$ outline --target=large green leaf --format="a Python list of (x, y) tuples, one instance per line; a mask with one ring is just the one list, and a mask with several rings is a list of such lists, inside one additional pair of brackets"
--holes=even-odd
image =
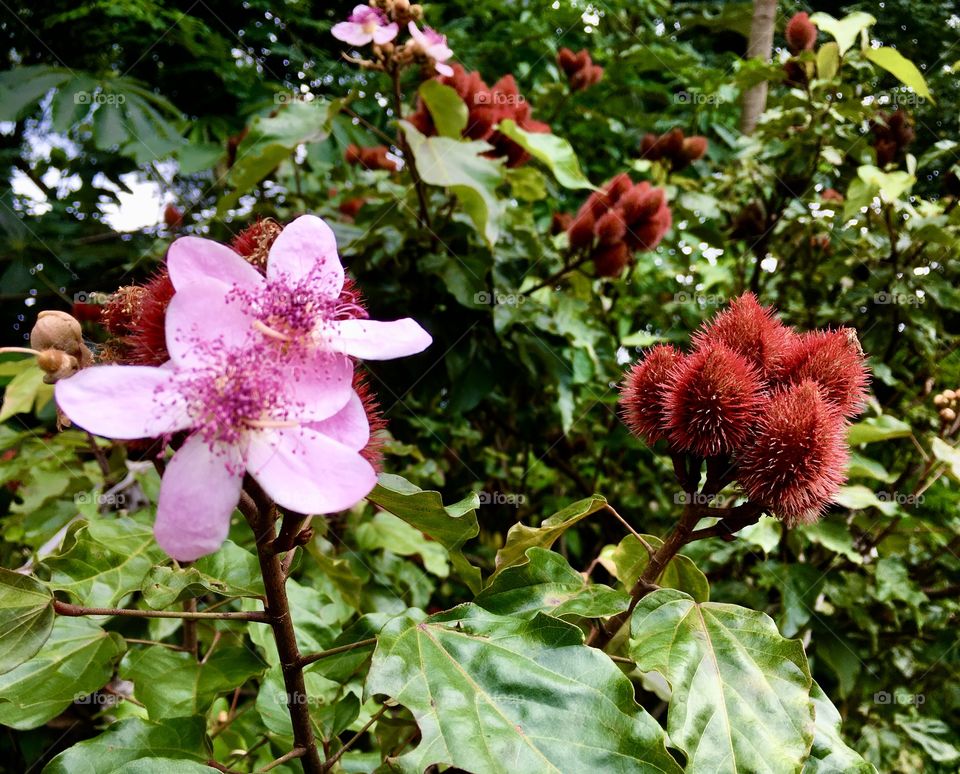
[(860, 33), (876, 23), (875, 17), (865, 12), (854, 12), (839, 20), (824, 12), (819, 12), (811, 15), (810, 20), (822, 31), (834, 37), (838, 45), (840, 57), (844, 55), (854, 43)]
[(99, 689), (109, 681), (125, 649), (124, 639), (117, 634), (105, 631), (87, 618), (60, 618), (56, 620), (49, 638), (33, 658), (0, 677), (0, 723), (19, 729), (37, 728), (58, 715), (72, 703)]
[(383, 549), (400, 556), (419, 556), (426, 570), (437, 577), (446, 578), (449, 574), (447, 551), (438, 543), (394, 515), (379, 511), (371, 520), (358, 525), (353, 533), (358, 548), (367, 551)]
[(148, 605), (155, 609), (163, 609), (180, 600), (198, 596), (205, 592), (234, 597), (261, 597), (265, 593), (256, 555), (227, 540), (216, 553), (202, 557), (187, 569), (177, 569), (167, 566), (153, 567), (144, 579), (141, 590)]
[(603, 617), (615, 615), (628, 608), (630, 595), (601, 584), (589, 584), (581, 574), (572, 568), (564, 557), (546, 549), (531, 547), (526, 552), (528, 562), (505, 569), (476, 597), (475, 603), (495, 614), (531, 617), (538, 613), (559, 617), (571, 615), (585, 617)]
[(569, 189), (587, 189), (596, 190), (596, 188), (583, 173), (573, 148), (567, 140), (551, 133), (528, 132), (519, 127), (511, 118), (501, 122), (498, 126), (499, 131), (517, 143), (535, 158), (547, 166), (561, 185)]
[(430, 79), (423, 82), (418, 90), (419, 96), (427, 106), (437, 131), (442, 137), (459, 138), (467, 125), (469, 114), (467, 106), (456, 90), (434, 79)]
[(814, 740), (810, 754), (803, 768), (803, 774), (876, 774), (876, 769), (845, 743), (840, 734), (842, 717), (815, 681), (809, 694), (815, 711)]
[(543, 521), (540, 527), (531, 527), (521, 524), (516, 524), (511, 527), (507, 534), (504, 546), (496, 554), (496, 574), (506, 568), (526, 561), (526, 550), (531, 547), (550, 548), (557, 539), (568, 529), (583, 519), (605, 507), (607, 501), (601, 495), (594, 496), (575, 502)]
[(421, 772), (434, 764), (446, 764), (480, 774), (508, 772), (515, 774), (555, 772), (681, 772), (666, 750), (663, 729), (635, 702), (633, 686), (616, 665), (600, 651), (584, 646), (581, 630), (558, 619), (539, 614), (531, 620), (497, 616), (469, 603), (429, 618), (412, 614), (395, 619), (382, 629), (366, 686), (367, 694), (386, 694), (411, 710), (421, 730), (421, 742), (395, 763), (404, 772)]
[(17, 67), (0, 74), (0, 121), (15, 121), (25, 113), (27, 108), (33, 105), (52, 89), (72, 78), (70, 71), (64, 68), (50, 67), (42, 64), (22, 67)]
[(671, 589), (661, 589), (642, 599), (632, 615), (630, 652), (640, 670), (660, 672), (672, 687), (667, 726), (671, 742), (688, 755), (687, 772), (718, 774), (751, 771), (796, 773), (811, 748), (814, 726), (813, 708), (809, 697), (812, 680), (801, 642), (782, 638), (772, 620), (762, 613), (726, 603), (698, 603), (687, 594)]
[(5, 569), (0, 568), (0, 675), (8, 672), (34, 656), (48, 639), (54, 624), (53, 597), (48, 589), (31, 577)]
[(484, 157), (493, 147), (482, 141), (464, 141), (446, 137), (426, 137), (406, 121), (400, 121), (401, 126), (415, 161), (419, 175), (426, 184), (451, 188), (478, 231), (490, 245), (494, 245), (499, 235), (506, 204), (497, 198), (496, 189), (503, 182), (504, 168), (502, 161)]
[(913, 433), (910, 425), (889, 415), (882, 415), (863, 420), (851, 426), (848, 430), (847, 439), (850, 446), (905, 437), (909, 437)]
[(129, 517), (98, 519), (88, 522), (76, 521), (65, 536), (61, 554), (45, 559), (41, 566), (50, 571), (49, 585), (54, 589), (67, 592), (79, 603), (93, 607), (114, 607), (126, 595), (140, 589), (147, 575), (156, 563), (164, 561), (166, 557), (155, 542), (151, 528)]
[[(205, 718), (197, 716), (174, 718), (161, 722), (154, 722), (136, 718), (122, 720), (110, 726), (101, 734), (71, 747), (54, 758), (43, 770), (43, 774), (112, 774), (151, 771), (145, 768), (127, 768), (131, 762), (160, 758), (166, 760), (202, 762), (208, 758), (205, 742), (206, 727)], [(176, 774), (193, 771), (177, 764), (178, 768), (154, 767), (152, 772)]]
[(474, 493), (463, 500), (445, 507), (439, 492), (422, 490), (399, 476), (383, 474), (374, 490), (367, 496), (370, 501), (435, 540), (448, 551), (451, 563), (461, 578), (475, 594), (481, 587), (481, 571), (469, 563), (462, 550), (465, 543), (480, 534), (475, 510), (479, 505), (478, 496)]
[(3, 393), (3, 401), (0, 407), (0, 422), (5, 421), (16, 414), (30, 412), (38, 402), (42, 391), (50, 389), (49, 385), (44, 385), (43, 380), (44, 372), (35, 366), (32, 358), (24, 363), (24, 369), (13, 378), (6, 386)]
[(915, 64), (894, 48), (888, 47), (872, 48), (868, 46), (863, 51), (864, 57), (893, 75), (905, 85), (911, 88), (919, 97), (934, 101), (927, 84), (922, 74)]
[(120, 676), (134, 682), (134, 696), (144, 704), (151, 719), (155, 720), (204, 713), (219, 694), (240, 687), (249, 679), (260, 675), (266, 670), (266, 664), (250, 649), (244, 647), (220, 645), (202, 665), (191, 653), (180, 652), (157, 646), (131, 650), (124, 658), (120, 668)]
[[(709, 584), (706, 577), (689, 557), (678, 553), (667, 565), (657, 581), (658, 585), (679, 590), (689, 594), (698, 602), (705, 602), (709, 600)], [(613, 551), (610, 555), (615, 575), (628, 589), (633, 587), (646, 568), (650, 555), (647, 549), (635, 535), (628, 535)], [(654, 536), (644, 535), (642, 537), (653, 550), (660, 548), (662, 540)]]

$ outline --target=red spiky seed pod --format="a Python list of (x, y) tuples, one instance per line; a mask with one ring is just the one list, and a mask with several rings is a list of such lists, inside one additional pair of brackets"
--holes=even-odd
[(550, 234), (555, 235), (568, 231), (573, 222), (573, 215), (566, 213), (553, 213), (551, 217)]
[(563, 47), (558, 51), (557, 60), (558, 65), (568, 78), (574, 74), (579, 68), (577, 58), (573, 51), (567, 47)]
[(629, 262), (630, 253), (627, 247), (621, 240), (608, 246), (599, 247), (594, 253), (592, 257), (596, 274), (602, 277), (619, 277)]
[(653, 161), (658, 161), (663, 157), (662, 149), (659, 144), (657, 135), (653, 133), (646, 133), (641, 141), (640, 148), (640, 157), (646, 159)]
[(749, 360), (720, 343), (695, 350), (680, 361), (670, 373), (665, 398), (667, 425), (670, 441), (676, 448), (693, 452), (703, 457), (735, 453), (748, 438), (765, 399), (765, 385), (757, 369)]
[(170, 359), (166, 347), (165, 324), (166, 309), (174, 293), (174, 288), (164, 267), (141, 285), (121, 287), (104, 305), (101, 318), (108, 331), (117, 338), (105, 348), (110, 360), (121, 364), (158, 366)]
[(634, 186), (620, 198), (618, 206), (622, 212), (625, 221), (631, 225), (651, 218), (664, 206), (666, 198), (664, 189), (652, 188), (648, 182), (644, 181)]
[(282, 226), (273, 219), (267, 218), (257, 221), (238, 233), (231, 242), (231, 247), (262, 273), (265, 273), (269, 249), (282, 230)]
[(835, 405), (840, 414), (849, 419), (861, 413), (864, 408), (869, 380), (869, 372), (863, 352), (854, 330), (847, 328), (806, 332), (793, 338), (782, 360), (778, 375), (781, 383), (798, 384), (807, 380), (812, 380), (821, 386), (825, 398)]
[(581, 208), (568, 230), (568, 238), (571, 249), (577, 250), (593, 244), (594, 236), (595, 219), (589, 208)]
[(704, 156), (708, 149), (708, 139), (702, 136), (697, 135), (684, 138), (682, 149), (682, 155), (689, 163), (698, 160)]
[(843, 203), (845, 200), (843, 195), (833, 188), (826, 188), (821, 194), (821, 199), (824, 201), (828, 201), (840, 203)]
[(816, 521), (844, 483), (847, 458), (846, 425), (842, 417), (817, 384), (809, 379), (775, 391), (760, 419), (751, 442), (741, 453), (738, 463), (738, 481), (750, 499), (765, 505), (790, 526)]
[(653, 250), (660, 242), (669, 230), (672, 224), (672, 213), (664, 200), (659, 209), (649, 218), (636, 221), (629, 226), (625, 240), (630, 249), (638, 251), (646, 251)]
[(600, 245), (607, 247), (621, 242), (626, 233), (627, 227), (620, 212), (616, 210), (610, 210), (596, 221), (595, 231)]
[(721, 343), (750, 360), (768, 380), (774, 376), (787, 354), (788, 348), (796, 335), (779, 320), (773, 308), (762, 306), (751, 291), (730, 302), (729, 306), (701, 328), (693, 337), (695, 347), (709, 346), (715, 343)]
[(610, 180), (603, 189), (607, 196), (606, 201), (608, 206), (612, 206), (628, 191), (634, 186), (632, 181), (627, 173), (620, 173)]
[(633, 434), (651, 445), (667, 436), (665, 409), (665, 395), (671, 372), (684, 355), (670, 345), (656, 345), (645, 353), (626, 374), (620, 389), (621, 412), (624, 423)]
[(785, 36), (790, 53), (796, 55), (801, 52), (813, 49), (817, 39), (818, 29), (810, 20), (807, 12), (799, 12), (788, 21), (785, 31)]
[(370, 436), (366, 446), (359, 452), (379, 474), (382, 468), (384, 433), (387, 423), (384, 417), (378, 400), (369, 385), (369, 381), (366, 374), (359, 369), (354, 371), (353, 388), (360, 399), (368, 419)]

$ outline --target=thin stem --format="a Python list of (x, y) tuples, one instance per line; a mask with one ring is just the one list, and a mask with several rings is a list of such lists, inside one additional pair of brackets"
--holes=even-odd
[(302, 757), (306, 754), (307, 750), (303, 748), (295, 748), (261, 768), (256, 770), (258, 772), (266, 772), (291, 760)]
[(420, 227), (427, 229), (434, 239), (431, 224), (427, 197), (423, 182), (419, 174), (412, 151), (399, 123), (402, 118), (403, 105), (400, 78), (401, 69), (395, 68), (390, 72), (393, 88), (393, 105), (396, 118), (398, 122), (397, 134), (397, 143), (403, 151), (405, 163), (410, 172), (418, 198)]
[(372, 726), (386, 711), (387, 707), (383, 706), (380, 710), (371, 717), (369, 721), (330, 758), (324, 762), (322, 771), (329, 771), (336, 763)]
[(377, 642), (376, 638), (370, 638), (339, 646), (315, 653), (301, 656), (299, 663), (302, 667), (320, 660), (324, 658), (374, 644)]
[(30, 348), (20, 347), (0, 347), (0, 354), (26, 354), (34, 356), (38, 356), (39, 352)]
[(578, 268), (590, 260), (590, 254), (587, 254), (572, 262), (565, 261), (563, 268), (553, 274), (530, 289), (525, 291), (524, 295), (529, 296), (538, 291), (552, 285), (567, 274)]
[(152, 640), (126, 637), (124, 638), (127, 643), (155, 646), (159, 646), (173, 650), (182, 652), (187, 650), (183, 646)]
[(119, 608), (96, 608), (75, 605), (58, 600), (54, 600), (54, 609), (57, 614), (71, 617), (92, 616), (102, 615), (107, 616), (122, 616), (146, 618), (160, 618), (202, 620), (239, 620), (263, 623), (269, 623), (268, 617), (263, 613), (254, 611), (226, 612), (215, 613), (209, 612), (192, 612), (143, 610)]
[(301, 759), (305, 774), (320, 774), (324, 769), (320, 757), (309, 712), (309, 698), (306, 690), (303, 669), (285, 586), (286, 578), (280, 556), (274, 548), (275, 538), (276, 507), (270, 499), (249, 476), (244, 486), (250, 496), (249, 503), (241, 502), (256, 537), (256, 548), (264, 583), (267, 617), (273, 631), (286, 691), (287, 707), (291, 719), (295, 748), (302, 751), (297, 757)]
[(620, 515), (613, 507), (607, 504), (603, 507), (608, 511), (618, 520), (622, 523), (625, 528), (637, 539), (646, 550), (648, 554), (652, 554), (654, 550), (650, 544), (627, 522), (625, 518)]

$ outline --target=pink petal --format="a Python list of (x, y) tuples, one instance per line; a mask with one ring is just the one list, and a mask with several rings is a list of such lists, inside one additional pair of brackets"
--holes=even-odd
[(154, 529), (157, 542), (166, 553), (179, 561), (191, 561), (217, 550), (227, 537), (232, 514), (239, 500), (244, 470), (240, 453), (235, 446), (220, 445), (213, 451), (199, 434), (193, 434), (174, 455), (163, 474)]
[(398, 23), (394, 22), (378, 28), (373, 32), (373, 41), (379, 45), (392, 41), (397, 35), (399, 31)]
[(312, 422), (325, 420), (333, 416), (347, 404), (352, 393), (353, 364), (347, 357), (330, 353), (316, 353), (302, 363), (296, 365), (296, 369), (291, 368), (291, 377), (288, 384), (290, 402), (294, 404), (291, 408), (291, 413), (302, 422)]
[(199, 365), (205, 356), (197, 348), (198, 341), (208, 343), (216, 339), (224, 346), (239, 346), (253, 334), (252, 324), (255, 318), (248, 306), (239, 299), (230, 296), (227, 287), (222, 283), (208, 278), (198, 279), (175, 293), (166, 311), (165, 324), (166, 343), (172, 360), (178, 365)]
[(114, 439), (127, 440), (160, 436), (188, 428), (191, 424), (183, 398), (175, 391), (174, 380), (175, 373), (172, 369), (144, 366), (103, 365), (86, 368), (69, 378), (58, 382), (55, 388), (56, 401), (63, 412), (78, 426), (92, 433)]
[(370, 430), (369, 421), (359, 396), (354, 391), (346, 405), (336, 414), (331, 417), (320, 422), (310, 423), (309, 428), (318, 432), (356, 451), (362, 450), (368, 443), (370, 436)]
[(408, 356), (421, 352), (432, 343), (432, 337), (416, 322), (408, 317), (397, 321), (348, 320), (331, 323), (334, 327), (331, 345), (335, 350), (360, 359), (384, 360)]
[(365, 497), (376, 483), (376, 473), (367, 461), (356, 451), (322, 434), (304, 427), (267, 431), (251, 434), (246, 456), (247, 469), (268, 494), (281, 506), (300, 513), (315, 514), (334, 513), (351, 507)]
[(363, 25), (350, 22), (340, 22), (333, 26), (330, 33), (337, 39), (354, 46), (363, 46), (371, 42), (374, 38), (374, 36), (364, 31)]
[(305, 215), (298, 218), (284, 228), (271, 246), (268, 259), (267, 276), (271, 280), (283, 277), (294, 283), (309, 274), (317, 281), (317, 290), (331, 298), (339, 297), (344, 281), (344, 273), (337, 250), (336, 239), (332, 229), (321, 219), (312, 215)]
[(244, 288), (260, 286), (264, 282), (263, 278), (255, 268), (230, 248), (214, 241), (196, 237), (188, 236), (176, 240), (169, 248), (166, 261), (172, 284), (178, 290), (184, 289), (191, 284), (206, 278), (218, 280), (226, 285)]
[(452, 67), (446, 64), (437, 61), (435, 64), (435, 68), (438, 73), (444, 76), (451, 76), (455, 73)]

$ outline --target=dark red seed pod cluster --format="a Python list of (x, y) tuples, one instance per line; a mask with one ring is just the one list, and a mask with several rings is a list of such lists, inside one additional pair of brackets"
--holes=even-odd
[(369, 170), (384, 170), (392, 172), (397, 171), (397, 164), (387, 156), (390, 151), (388, 147), (384, 145), (368, 147), (361, 147), (351, 143), (345, 150), (344, 157), (347, 163)]
[(873, 143), (877, 159), (877, 165), (881, 168), (902, 158), (905, 151), (915, 138), (915, 133), (911, 119), (904, 110), (899, 109), (892, 113), (880, 113), (869, 125), (874, 138)]
[(601, 276), (618, 277), (636, 252), (653, 250), (672, 226), (672, 215), (667, 203), (664, 189), (651, 187), (646, 181), (635, 184), (626, 173), (621, 173), (608, 182), (603, 188), (591, 194), (577, 212), (567, 229), (571, 249), (575, 251), (589, 251), (597, 274)]
[(785, 35), (788, 49), (793, 56), (805, 51), (812, 50), (816, 44), (818, 33), (818, 27), (811, 21), (807, 12), (798, 12), (788, 22), (785, 29)]
[(708, 141), (705, 137), (697, 135), (685, 136), (683, 131), (678, 126), (663, 134), (659, 135), (652, 133), (645, 134), (640, 145), (641, 158), (653, 161), (662, 161), (668, 164), (673, 171), (678, 171), (683, 169), (693, 162), (705, 156), (708, 150)]
[(165, 328), (165, 315), (167, 307), (174, 294), (174, 288), (165, 269), (161, 269), (143, 284), (122, 287), (112, 295), (102, 309), (101, 321), (113, 338), (107, 345), (106, 352), (109, 360), (123, 364), (157, 366), (161, 365), (169, 359), (166, 343)]
[[(530, 156), (519, 144), (494, 129), (502, 120), (511, 119), (523, 130), (535, 133), (550, 133), (549, 125), (532, 118), (530, 104), (520, 92), (513, 75), (505, 75), (492, 86), (488, 86), (479, 73), (465, 70), (461, 65), (453, 64), (453, 75), (438, 78), (441, 82), (454, 88), (467, 106), (468, 120), (462, 135), (470, 139), (487, 141), (495, 148), (487, 155), (494, 158), (503, 157), (510, 167), (518, 167), (529, 161)], [(437, 134), (430, 112), (422, 100), (418, 99), (417, 110), (406, 119), (423, 134), (430, 136)]]
[(817, 520), (845, 480), (847, 422), (863, 410), (869, 378), (866, 360), (853, 330), (841, 328), (798, 333), (782, 323), (772, 309), (761, 306), (753, 294), (748, 293), (735, 300), (692, 336), (692, 350), (686, 354), (663, 344), (649, 350), (626, 375), (621, 390), (621, 406), (625, 424), (637, 436), (651, 444), (665, 439), (672, 453), (728, 459), (733, 477), (750, 500), (762, 505), (790, 525)]
[(559, 50), (557, 57), (557, 64), (567, 77), (571, 91), (583, 91), (595, 85), (602, 79), (604, 71), (602, 67), (593, 63), (589, 52), (585, 48), (575, 54), (571, 49), (564, 47)]

